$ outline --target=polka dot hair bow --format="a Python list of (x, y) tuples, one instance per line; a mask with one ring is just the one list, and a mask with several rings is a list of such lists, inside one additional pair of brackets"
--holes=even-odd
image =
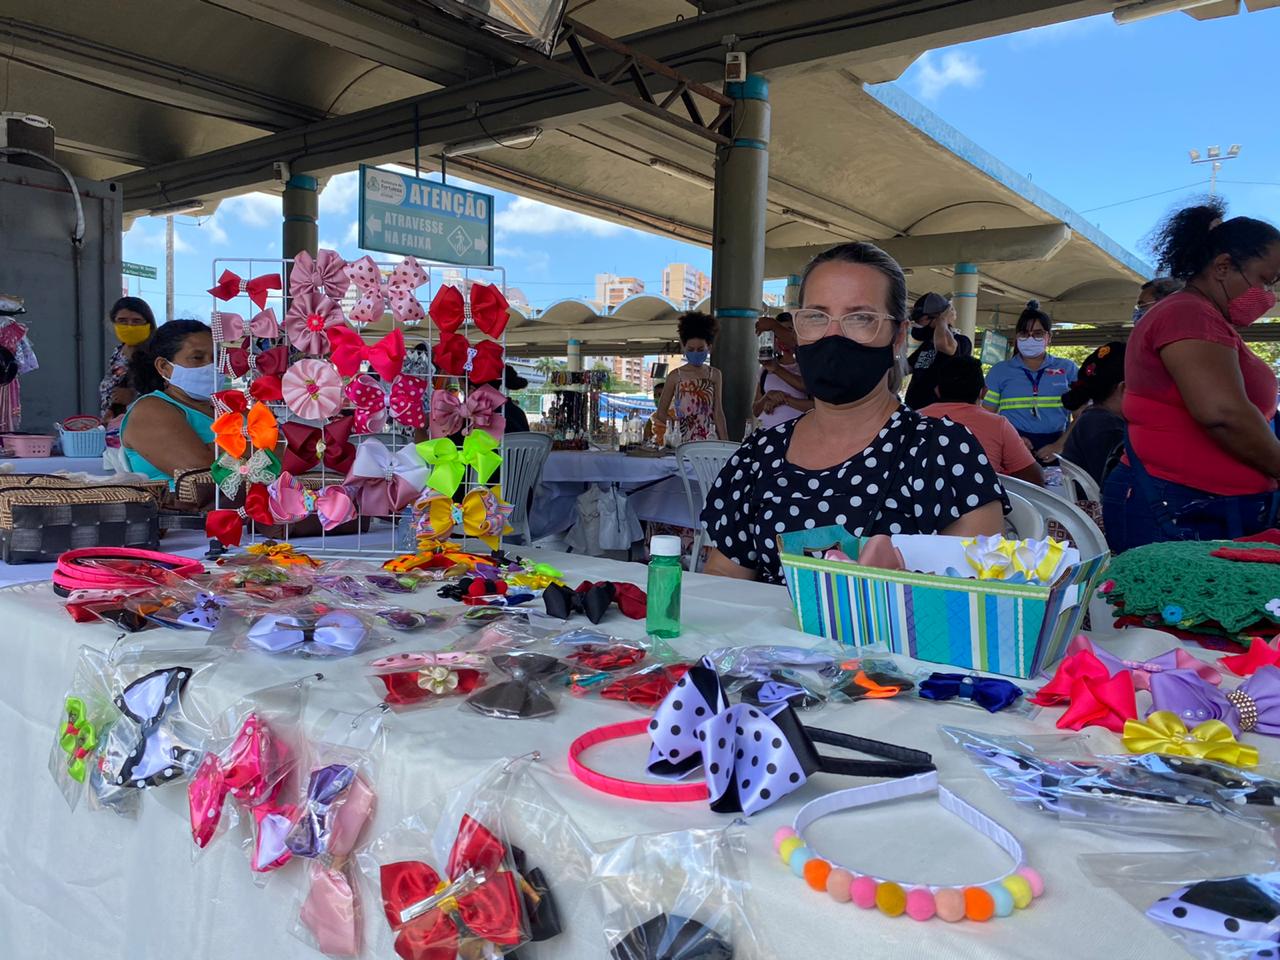
[(350, 312), (350, 320), (360, 326), (379, 320), (389, 310), (398, 322), (408, 325), (417, 325), (427, 315), (415, 295), (416, 289), (427, 282), (427, 274), (412, 256), (407, 257), (393, 269), (384, 283), (380, 269), (370, 256), (366, 256), (346, 266), (346, 275), (361, 293), (360, 299)]

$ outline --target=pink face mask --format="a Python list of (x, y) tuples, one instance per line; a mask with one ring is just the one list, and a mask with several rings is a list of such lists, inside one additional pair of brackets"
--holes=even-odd
[(1276, 304), (1277, 298), (1275, 293), (1263, 286), (1259, 285), (1251, 287), (1242, 294), (1230, 300), (1227, 305), (1229, 321), (1236, 327), (1247, 327), (1268, 313)]

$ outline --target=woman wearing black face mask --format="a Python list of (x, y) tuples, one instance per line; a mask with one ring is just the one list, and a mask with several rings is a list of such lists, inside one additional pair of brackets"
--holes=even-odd
[(905, 404), (914, 411), (937, 402), (937, 388), (944, 371), (953, 359), (968, 357), (972, 355), (972, 340), (954, 330), (955, 311), (950, 301), (940, 293), (930, 292), (918, 298), (911, 311), (910, 336), (920, 345), (907, 357), (911, 375), (905, 397)]
[(820, 254), (805, 268), (801, 286), (801, 309), (794, 312), (797, 363), (815, 405), (812, 411), (770, 429), (757, 430), (729, 460), (709, 492), (701, 519), (713, 546), (705, 572), (781, 583), (778, 544), (780, 534), (839, 525), (856, 536), (899, 533), (996, 534), (1003, 530), (1003, 490), (980, 445), (966, 429), (951, 422), (927, 418), (904, 407), (897, 398), (905, 367), (906, 284), (898, 263), (870, 243), (848, 243)]
[(1272, 289), (1280, 278), (1280, 231), (1266, 222), (1241, 216), (1226, 220), (1223, 201), (1210, 199), (1207, 203), (1174, 212), (1157, 231), (1153, 246), (1161, 267), (1186, 287), (1156, 303), (1133, 330), (1125, 355), (1123, 412), (1129, 434), (1125, 460), (1108, 477), (1103, 496), (1107, 538), (1114, 551), (1166, 540), (1235, 538), (1275, 524), (1280, 460), (1280, 444), (1270, 426), (1276, 412), (1277, 380), (1269, 365), (1250, 350), (1238, 331), (1270, 312), (1277, 300)]

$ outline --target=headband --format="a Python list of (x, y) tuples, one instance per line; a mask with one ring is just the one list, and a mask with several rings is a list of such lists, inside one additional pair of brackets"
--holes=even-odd
[(74, 590), (114, 590), (150, 587), (156, 584), (154, 568), (158, 567), (182, 578), (187, 578), (204, 572), (203, 565), (197, 560), (151, 550), (122, 547), (87, 547), (66, 551), (59, 556), (52, 577), (55, 593), (64, 597)]
[[(827, 892), (836, 902), (852, 901), (865, 909), (876, 908), (888, 916), (906, 915), (920, 921), (938, 917), (951, 923), (965, 918), (979, 922), (1012, 914), (1014, 910), (1024, 908), (1043, 893), (1043, 881), (1035, 870), (1027, 865), (1022, 845), (1009, 831), (938, 783), (936, 770), (904, 779), (833, 792), (808, 803), (796, 815), (793, 828), (779, 828), (773, 840), (782, 860), (814, 889)], [(955, 815), (1007, 852), (1014, 866), (997, 877), (974, 884), (956, 885), (915, 884), (865, 873), (820, 856), (805, 841), (804, 832), (820, 818), (845, 810), (935, 792), (941, 808)]]

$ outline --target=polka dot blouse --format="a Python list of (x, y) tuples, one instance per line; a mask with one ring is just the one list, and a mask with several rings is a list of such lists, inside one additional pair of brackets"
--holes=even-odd
[(798, 467), (785, 459), (798, 418), (753, 434), (728, 461), (709, 492), (701, 519), (711, 544), (736, 564), (758, 571), (760, 579), (773, 583), (784, 582), (778, 555), (778, 536), (786, 532), (840, 524), (854, 536), (905, 533), (938, 533), (966, 513), (994, 500), (1005, 502), (1003, 490), (979, 443), (965, 427), (944, 419), (933, 419), (900, 406), (876, 437), (865, 449), (843, 463), (819, 471)]

